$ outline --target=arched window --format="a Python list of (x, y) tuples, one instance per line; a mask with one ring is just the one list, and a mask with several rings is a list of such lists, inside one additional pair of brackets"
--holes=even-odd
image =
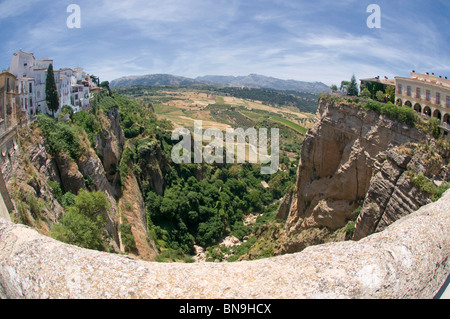
[(446, 113), (443, 118), (443, 122), (449, 125), (450, 125), (450, 114), (448, 114)]
[(434, 117), (440, 120), (442, 119), (442, 115), (440, 111), (439, 110), (435, 110), (433, 114), (433, 118)]
[(415, 103), (414, 109), (416, 112), (421, 113), (422, 113), (422, 108), (420, 104), (418, 102), (416, 105)]

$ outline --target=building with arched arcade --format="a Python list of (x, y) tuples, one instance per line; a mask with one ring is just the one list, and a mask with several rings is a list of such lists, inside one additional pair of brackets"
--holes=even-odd
[(413, 71), (410, 78), (398, 77), (395, 78), (396, 92), (396, 104), (399, 106), (406, 106), (412, 108), (424, 118), (437, 118), (440, 122), (440, 126), (445, 136), (450, 137), (450, 81), (446, 78), (436, 76), (433, 74), (421, 74)]

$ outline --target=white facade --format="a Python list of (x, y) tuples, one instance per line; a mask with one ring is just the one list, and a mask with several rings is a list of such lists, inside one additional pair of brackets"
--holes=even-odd
[[(20, 99), (22, 110), (27, 112), (31, 119), (35, 118), (36, 112), (40, 112), (49, 114), (53, 114), (47, 107), (45, 86), (46, 87), (47, 72), (49, 65), (54, 63), (52, 59), (40, 59), (36, 60), (34, 54), (20, 51), (14, 54), (11, 60), (9, 71), (18, 78)], [(57, 87), (60, 109), (65, 105), (69, 105), (77, 112), (90, 106), (90, 99), (92, 96), (90, 92), (90, 76), (80, 68), (78, 67), (73, 70), (69, 68), (54, 70), (55, 82)], [(55, 116), (59, 116), (60, 110), (55, 112)]]
[(15, 75), (18, 79), (23, 78), (32, 78), (34, 74), (33, 69), (35, 66), (35, 59), (33, 54), (21, 51), (14, 54), (11, 60), (9, 72)]
[(34, 119), (36, 115), (36, 101), (35, 78), (20, 78), (17, 83), (18, 83), (17, 91), (19, 95), (19, 99), (20, 103), (21, 111), (26, 113), (30, 119)]
[(36, 110), (41, 113), (47, 113), (46, 90), (45, 92), (46, 82), (47, 72), (47, 68), (35, 68), (34, 71), (36, 90), (36, 97), (37, 103)]

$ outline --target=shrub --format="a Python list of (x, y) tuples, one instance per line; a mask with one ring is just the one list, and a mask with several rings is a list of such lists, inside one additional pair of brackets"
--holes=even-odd
[(433, 198), (431, 199), (436, 202), (437, 201), (443, 196), (446, 191), (450, 189), (450, 183), (443, 183), (443, 184), (435, 189)]
[(61, 204), (64, 193), (62, 189), (61, 184), (50, 180), (49, 179), (48, 184), (52, 189), (54, 198), (55, 197)]
[(81, 111), (73, 115), (73, 121), (77, 126), (81, 127), (85, 131), (92, 146), (96, 145), (95, 144), (95, 136), (99, 134), (101, 131), (101, 127), (100, 123), (95, 117), (93, 114), (83, 111)]
[(363, 109), (371, 110), (377, 112), (377, 113), (381, 113), (381, 111), (382, 105), (378, 102), (372, 101), (367, 101), (363, 107)]
[(49, 146), (49, 150), (52, 155), (58, 155), (62, 153), (68, 153), (75, 161), (79, 158), (81, 154), (81, 146), (77, 131), (69, 125), (65, 123), (59, 122), (53, 119), (46, 115), (42, 114), (38, 114), (37, 116), (39, 128), (41, 129), (47, 141)]
[(122, 243), (125, 247), (126, 252), (132, 252), (130, 251), (136, 250), (136, 245), (135, 238), (132, 234), (131, 229), (131, 225), (125, 222), (126, 223), (123, 223), (119, 226), (119, 230), (121, 234), (121, 237)]
[(76, 195), (70, 192), (67, 192), (62, 196), (61, 203), (63, 206), (64, 207), (68, 207), (73, 206), (75, 205), (75, 201)]
[(51, 231), (51, 236), (56, 239), (66, 243), (89, 249), (100, 250), (105, 250), (106, 245), (103, 240), (105, 231), (106, 221), (105, 215), (111, 206), (105, 195), (101, 192), (96, 192), (90, 193), (81, 189), (79, 195), (75, 197), (73, 206), (68, 207), (66, 210), (67, 211), (58, 224), (54, 225)]
[(54, 239), (84, 248), (98, 250), (103, 250), (103, 243), (102, 236), (103, 230), (100, 224), (79, 212), (80, 211), (73, 207), (70, 208), (58, 224), (54, 225), (51, 231), (51, 235)]
[(354, 234), (356, 227), (356, 226), (355, 222), (352, 221), (348, 223), (345, 229), (346, 237), (347, 238), (352, 238)]
[(435, 192), (436, 187), (432, 181), (431, 181), (426, 177), (425, 177), (423, 173), (419, 173), (418, 175), (412, 178), (412, 181), (415, 186), (421, 190), (431, 195), (433, 195)]

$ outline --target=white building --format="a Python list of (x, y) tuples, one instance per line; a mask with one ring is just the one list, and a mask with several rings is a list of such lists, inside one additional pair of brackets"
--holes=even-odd
[[(52, 112), (48, 109), (46, 99), (46, 86), (47, 72), (49, 65), (54, 63), (52, 59), (40, 59), (36, 60), (33, 54), (21, 50), (14, 54), (11, 60), (9, 71), (18, 78), (20, 99), (22, 110), (27, 112), (31, 120), (33, 120), (37, 112), (52, 114)], [(93, 97), (89, 90), (92, 85), (89, 75), (78, 67), (73, 70), (69, 68), (54, 70), (55, 81), (58, 93), (60, 109), (66, 105), (70, 106), (77, 112), (90, 106), (90, 99)], [(60, 114), (60, 110), (54, 113), (56, 117)]]
[(20, 106), (22, 112), (25, 112), (30, 120), (34, 120), (36, 115), (36, 103), (35, 78), (21, 78), (17, 81), (18, 85), (17, 91), (19, 95)]

